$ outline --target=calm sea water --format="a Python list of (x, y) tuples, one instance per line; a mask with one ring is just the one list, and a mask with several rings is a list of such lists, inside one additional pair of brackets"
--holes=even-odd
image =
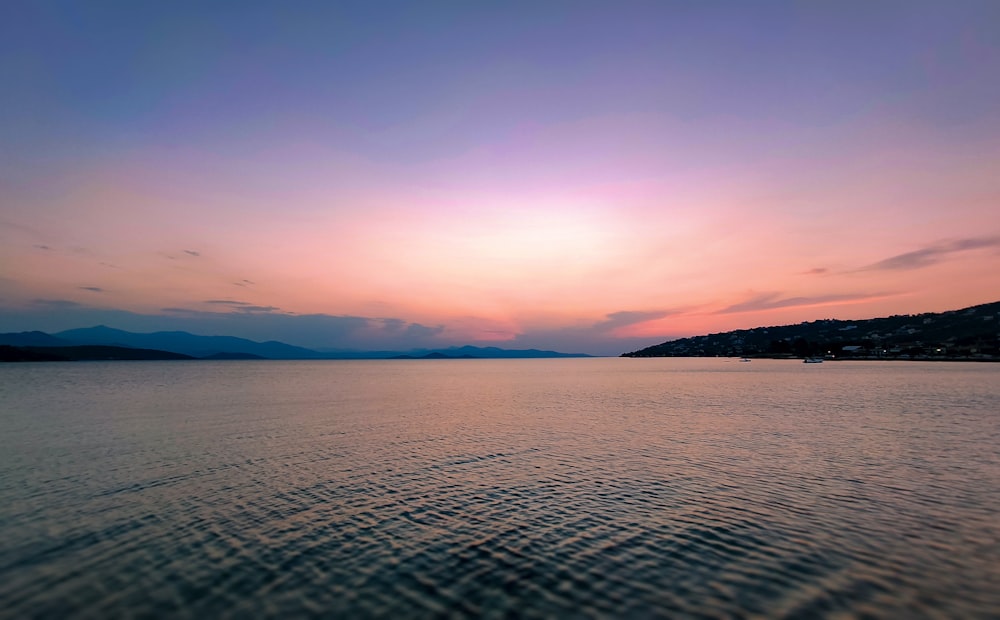
[(273, 362), (144, 362), (6, 364), (0, 367), (0, 613), (8, 618), (222, 617), (854, 617), (1000, 618), (1000, 364), (755, 361), (616, 359)]

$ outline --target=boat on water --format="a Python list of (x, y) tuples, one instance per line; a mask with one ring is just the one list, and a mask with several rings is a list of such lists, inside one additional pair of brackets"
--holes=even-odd
[(821, 363), (823, 362), (823, 358), (819, 357), (808, 357), (803, 360), (804, 363)]
[(751, 359), (744, 357), (739, 360), (741, 362), (750, 362), (751, 360)]

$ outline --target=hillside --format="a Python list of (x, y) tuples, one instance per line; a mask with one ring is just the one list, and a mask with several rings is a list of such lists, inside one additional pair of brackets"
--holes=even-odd
[(20, 347), (5, 345), (0, 345), (0, 361), (91, 361), (128, 360), (132, 361), (141, 360), (185, 360), (194, 359), (189, 356), (166, 351), (123, 347), (96, 345), (62, 346), (28, 346)]
[(850, 358), (871, 359), (947, 359), (1000, 360), (1000, 301), (952, 311), (911, 315), (901, 315), (863, 320), (844, 320), (826, 319), (792, 325), (763, 327), (685, 338), (666, 342), (622, 355), (626, 357), (700, 357), (707, 356), (802, 357), (820, 355), (836, 359)]

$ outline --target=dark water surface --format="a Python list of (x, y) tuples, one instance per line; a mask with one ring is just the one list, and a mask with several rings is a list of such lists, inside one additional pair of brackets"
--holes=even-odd
[(817, 365), (765, 360), (573, 359), (322, 362), (142, 362), (6, 364), (0, 368), (0, 615), (7, 618), (224, 617), (801, 617), (1000, 618), (1000, 364), (840, 362)]

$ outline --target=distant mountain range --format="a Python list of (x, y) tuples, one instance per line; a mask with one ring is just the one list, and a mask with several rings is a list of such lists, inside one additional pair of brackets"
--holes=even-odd
[(713, 356), (779, 357), (812, 357), (876, 359), (948, 359), (1000, 361), (1000, 301), (946, 312), (894, 316), (862, 320), (840, 320), (828, 319), (790, 325), (754, 328), (673, 340), (625, 354), (622, 357), (690, 357)]
[[(73, 329), (52, 334), (39, 331), (0, 334), (0, 346), (22, 350), (21, 354), (8, 350), (2, 357), (6, 359), (12, 358), (35, 359), (39, 356), (53, 355), (58, 359), (112, 359), (112, 357), (79, 357), (97, 353), (70, 349), (86, 345), (148, 351), (144, 355), (154, 355), (158, 352), (186, 358), (216, 359), (399, 359), (504, 358), (546, 358), (591, 357), (585, 354), (572, 354), (532, 349), (524, 350), (509, 350), (492, 347), (477, 347), (471, 346), (403, 351), (321, 351), (291, 345), (276, 341), (260, 342), (228, 336), (202, 336), (180, 331), (147, 333), (134, 333), (103, 326)], [(155, 357), (155, 359), (179, 359), (176, 357)], [(108, 356), (115, 353), (104, 351)]]
[(94, 344), (162, 350), (201, 358), (225, 354), (249, 354), (269, 359), (308, 359), (323, 356), (316, 351), (275, 341), (259, 342), (228, 336), (201, 336), (181, 331), (146, 333), (134, 333), (102, 326), (88, 328), (76, 329), (59, 332), (53, 335), (58, 339), (76, 344)]

